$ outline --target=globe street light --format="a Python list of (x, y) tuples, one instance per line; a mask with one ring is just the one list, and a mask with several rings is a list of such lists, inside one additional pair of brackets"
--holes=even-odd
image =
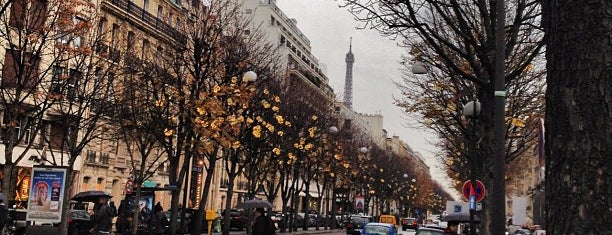
[(246, 81), (252, 82), (257, 80), (257, 74), (253, 71), (248, 71), (246, 72), (245, 72), (243, 76), (243, 80)]

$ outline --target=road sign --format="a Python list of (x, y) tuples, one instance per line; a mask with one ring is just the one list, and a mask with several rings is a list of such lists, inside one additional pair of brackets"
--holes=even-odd
[(125, 191), (125, 194), (131, 194), (133, 191), (134, 183), (132, 179), (130, 178), (129, 177), (126, 183), (124, 191)]
[[(474, 188), (473, 192), (475, 195), (475, 201), (478, 202), (482, 201), (484, 198), (486, 193), (484, 184), (480, 181), (479, 180), (475, 180)], [(471, 181), (469, 180), (463, 184), (463, 189), (462, 191), (464, 196), (468, 201), (470, 198), (471, 190)]]

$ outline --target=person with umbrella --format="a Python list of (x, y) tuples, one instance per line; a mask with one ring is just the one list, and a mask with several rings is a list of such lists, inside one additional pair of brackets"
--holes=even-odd
[(457, 235), (458, 233), (458, 228), (459, 222), (457, 221), (448, 221), (446, 230), (445, 228), (444, 230), (444, 234), (450, 234)]
[(252, 227), (252, 235), (274, 235), (275, 231), (273, 223), (271, 219), (267, 217), (264, 213), (265, 212), (264, 208), (256, 208), (255, 213), (256, 219)]
[(94, 209), (91, 220), (93, 224), (92, 233), (94, 235), (106, 235), (111, 233), (112, 227), (112, 217), (108, 203), (110, 196), (101, 196), (98, 199), (98, 203), (94, 207)]

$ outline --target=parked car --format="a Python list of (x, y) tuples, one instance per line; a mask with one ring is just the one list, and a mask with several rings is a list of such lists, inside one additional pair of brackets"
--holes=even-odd
[[(246, 229), (248, 218), (247, 212), (241, 209), (230, 209), (229, 214), (230, 212), (230, 220), (229, 229), (236, 229), (241, 231), (245, 229)], [(221, 213), (222, 218), (225, 214), (225, 210)], [(222, 228), (226, 225), (222, 224)]]
[(445, 235), (444, 230), (437, 228), (425, 227), (421, 227), (417, 229), (416, 235)]
[(368, 223), (362, 228), (361, 233), (363, 235), (396, 235), (398, 234), (396, 229), (395, 226), (389, 223)]
[(71, 210), (70, 215), (68, 219), (68, 234), (73, 235), (85, 234), (89, 234), (91, 229), (93, 228), (93, 223), (91, 222), (91, 218), (89, 213), (85, 210)]
[(416, 218), (402, 218), (401, 220), (402, 230), (405, 231), (408, 229), (411, 229), (416, 231), (419, 227), (418, 222)]
[(527, 235), (531, 235), (534, 233), (528, 229), (519, 229), (515, 231), (514, 234)]
[(373, 222), (373, 218), (371, 216), (363, 215), (353, 215), (349, 217), (349, 219), (345, 225), (347, 234), (356, 235), (360, 235), (361, 233), (361, 229), (368, 223)]

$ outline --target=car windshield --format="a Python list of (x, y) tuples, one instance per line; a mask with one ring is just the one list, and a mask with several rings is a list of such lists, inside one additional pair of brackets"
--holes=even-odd
[(367, 225), (369, 226), (365, 226), (364, 229), (365, 234), (388, 235), (392, 234), (391, 233), (390, 227), (386, 226), (378, 225)]

